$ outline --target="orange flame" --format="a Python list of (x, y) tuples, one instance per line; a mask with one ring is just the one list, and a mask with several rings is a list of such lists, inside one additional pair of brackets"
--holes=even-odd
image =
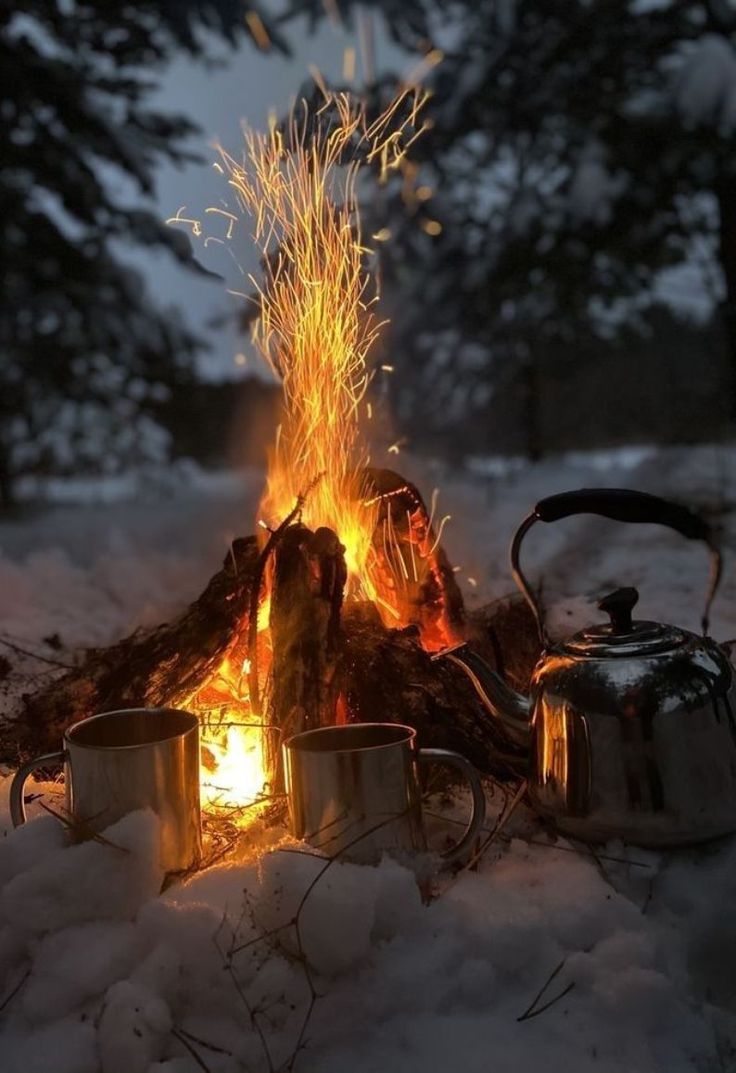
[[(371, 277), (366, 264), (370, 251), (362, 242), (356, 183), (363, 163), (379, 162), (382, 177), (400, 164), (411, 142), (421, 133), (417, 115), (428, 96), (415, 88), (401, 93), (377, 119), (368, 123), (364, 106), (345, 93), (328, 93), (317, 71), (314, 75), (325, 102), (313, 115), (305, 102), (291, 115), (285, 133), (272, 122), (267, 135), (245, 128), (245, 154), (240, 164), (219, 147), (225, 171), (243, 210), (254, 219), (254, 239), (264, 255), (265, 279), (261, 285), (251, 277), (260, 299), (260, 314), (253, 331), (254, 343), (283, 384), (285, 416), (270, 456), (266, 492), (259, 511), (272, 526), (289, 514), (299, 494), (311, 489), (302, 513), (305, 525), (331, 527), (345, 544), (349, 594), (375, 601), (391, 612), (379, 590), (376, 557), (372, 543), (377, 509), (364, 501), (359, 477), (368, 460), (368, 451), (360, 431), (359, 415), (371, 377), (365, 359), (382, 325), (375, 314), (376, 293), (371, 293)], [(398, 115), (406, 101), (406, 118)]]
[[(369, 122), (364, 106), (345, 93), (329, 94), (318, 72), (312, 72), (325, 101), (314, 114), (303, 101), (282, 132), (273, 120), (266, 135), (245, 127), (245, 152), (240, 163), (218, 146), (221, 163), (214, 166), (227, 177), (242, 210), (253, 219), (253, 236), (264, 256), (265, 278), (261, 284), (250, 277), (259, 297), (259, 314), (252, 340), (283, 385), (285, 416), (270, 454), (266, 489), (258, 514), (265, 529), (276, 527), (292, 510), (297, 499), (308, 491), (301, 514), (308, 527), (330, 526), (344, 543), (348, 575), (347, 595), (374, 601), (392, 624), (399, 616), (385, 571), (373, 546), (379, 507), (361, 488), (361, 474), (369, 459), (360, 428), (361, 409), (372, 415), (365, 397), (371, 377), (366, 357), (382, 325), (375, 313), (376, 297), (367, 263), (372, 251), (362, 243), (357, 184), (363, 164), (378, 163), (382, 179), (403, 162), (407, 149), (424, 128), (417, 118), (429, 95), (415, 87), (403, 91), (376, 120)], [(202, 804), (244, 825), (253, 815), (243, 810), (262, 799), (265, 792), (264, 728), (254, 721), (244, 683), (248, 662), (239, 670), (226, 658), (216, 678), (198, 691), (191, 704), (203, 713)], [(226, 220), (229, 241), (239, 220), (233, 212), (214, 207), (206, 211)], [(183, 216), (184, 206), (170, 222), (189, 226), (201, 235), (201, 222)], [(267, 634), (268, 613), (264, 605), (259, 620)], [(204, 718), (204, 712), (219, 712), (216, 722)], [(384, 230), (373, 237), (380, 242), (391, 236)]]

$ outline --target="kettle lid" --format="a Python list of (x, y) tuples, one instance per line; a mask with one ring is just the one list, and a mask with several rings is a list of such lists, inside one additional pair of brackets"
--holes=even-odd
[(565, 651), (577, 656), (587, 656), (596, 658), (651, 655), (674, 649), (685, 643), (687, 636), (684, 631), (676, 627), (649, 621), (632, 621), (632, 611), (638, 601), (639, 593), (633, 586), (617, 589), (599, 601), (598, 608), (609, 615), (610, 622), (588, 627), (576, 634), (562, 646)]

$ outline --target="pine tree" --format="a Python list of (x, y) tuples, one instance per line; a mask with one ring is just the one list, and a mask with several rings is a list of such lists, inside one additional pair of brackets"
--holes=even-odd
[[(485, 413), (488, 395), (499, 378), (522, 374), (527, 381), (529, 453), (541, 452), (535, 411), (539, 366), (549, 348), (610, 329), (610, 312), (623, 304), (629, 318), (657, 301), (657, 279), (663, 269), (702, 257), (714, 274), (713, 290), (730, 333), (734, 381), (732, 414), (736, 416), (736, 10), (728, 0), (672, 0), (658, 4), (596, 0), (362, 0), (382, 14), (393, 37), (413, 54), (443, 53), (442, 60), (427, 76), (435, 95), (429, 110), (433, 126), (411, 150), (418, 171), (405, 174), (402, 188), (381, 198), (392, 240), (381, 247), (385, 299), (394, 297), (392, 342), (404, 419), (439, 429), (458, 419)], [(299, 0), (299, 5), (318, 15), (321, 0)], [(392, 91), (383, 82), (372, 89), (378, 95)]]
[[(162, 222), (150, 206), (156, 165), (163, 159), (180, 162), (191, 158), (185, 142), (196, 128), (183, 116), (162, 114), (148, 103), (157, 73), (178, 50), (200, 57), (214, 34), (234, 45), (240, 37), (260, 32), (266, 17), (245, 19), (240, 0), (180, 0), (175, 4), (151, 0), (122, 5), (100, 0), (29, 0), (12, 12), (10, 4), (0, 9), (0, 69), (3, 81), (0, 132), (0, 503), (9, 503), (15, 476), (53, 460), (70, 463), (140, 452), (146, 426), (138, 420), (160, 396), (191, 384), (191, 359), (202, 343), (155, 304), (139, 275), (119, 253), (119, 241), (165, 250), (184, 264), (196, 269), (187, 237)], [(282, 50), (285, 42), (271, 30), (271, 41)]]

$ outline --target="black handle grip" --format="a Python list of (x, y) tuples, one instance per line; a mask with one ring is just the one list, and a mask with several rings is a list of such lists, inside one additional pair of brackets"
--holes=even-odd
[(603, 488), (605, 489), (582, 489), (554, 495), (539, 501), (533, 511), (537, 519), (544, 522), (552, 522), (577, 514), (595, 514), (623, 522), (660, 524), (674, 529), (686, 538), (701, 540), (712, 546), (714, 542), (713, 531), (706, 521), (685, 507), (651, 494), (632, 490)]
[(702, 620), (703, 632), (707, 632), (709, 611), (721, 577), (722, 559), (714, 531), (706, 521), (685, 507), (651, 494), (632, 490), (603, 488), (605, 489), (583, 489), (553, 495), (538, 502), (533, 512), (521, 523), (512, 540), (510, 555), (512, 574), (534, 615), (543, 647), (547, 647), (549, 642), (544, 625), (544, 615), (538, 600), (521, 568), (520, 561), (521, 545), (530, 528), (538, 521), (553, 522), (576, 514), (595, 514), (624, 522), (660, 524), (671, 528), (686, 538), (705, 542), (709, 548), (711, 564), (710, 581)]

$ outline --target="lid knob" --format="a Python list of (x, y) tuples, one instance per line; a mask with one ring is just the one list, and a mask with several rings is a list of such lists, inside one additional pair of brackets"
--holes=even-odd
[(632, 629), (632, 612), (639, 599), (639, 594), (637, 589), (633, 587), (623, 587), (618, 589), (601, 599), (597, 605), (599, 609), (610, 616), (611, 625), (614, 633), (629, 633)]

